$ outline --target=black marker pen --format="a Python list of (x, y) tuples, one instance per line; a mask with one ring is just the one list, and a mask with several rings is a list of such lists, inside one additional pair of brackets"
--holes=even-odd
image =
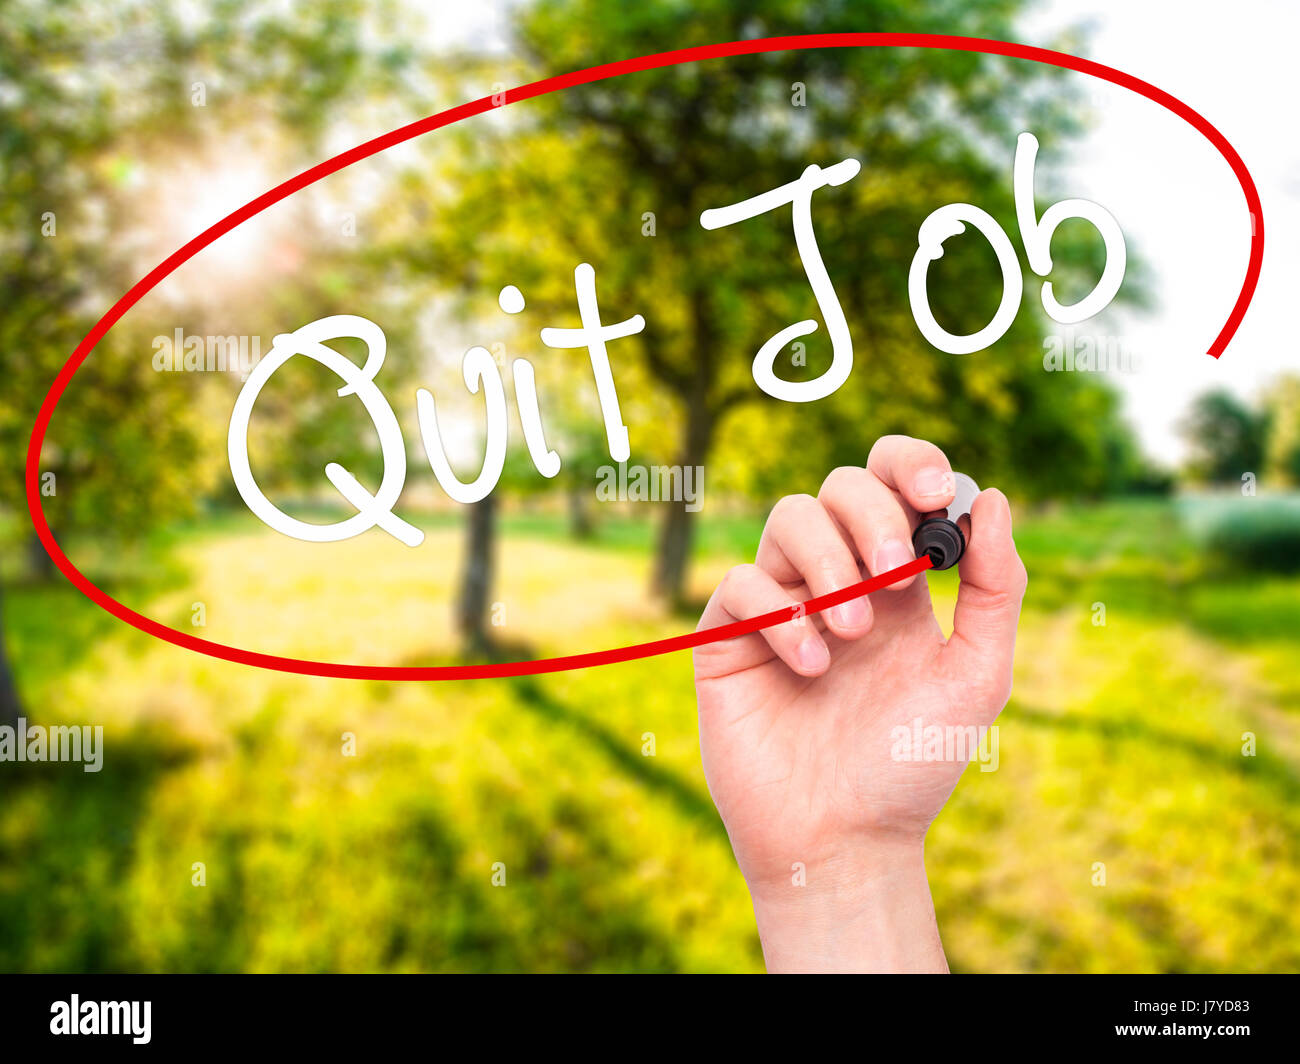
[(954, 473), (955, 493), (953, 501), (946, 510), (934, 511), (926, 515), (913, 535), (913, 545), (917, 557), (927, 553), (935, 570), (948, 569), (957, 563), (966, 549), (966, 539), (957, 522), (962, 515), (969, 515), (971, 507), (980, 490), (973, 478), (961, 473)]

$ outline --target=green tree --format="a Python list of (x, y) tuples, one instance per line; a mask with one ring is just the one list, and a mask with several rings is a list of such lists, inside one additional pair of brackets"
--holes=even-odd
[[(0, 510), (25, 514), (24, 468), (27, 442), (41, 400), (62, 365), (98, 315), (150, 265), (136, 260), (122, 226), (143, 214), (137, 233), (152, 226), (148, 210), (166, 204), (134, 202), (129, 177), (137, 160), (199, 153), (210, 140), (257, 121), (292, 131), (305, 166), (335, 104), (390, 90), (410, 51), (404, 43), (384, 45), (381, 31), (363, 43), (351, 25), (366, 6), (359, 0), (324, 0), (290, 10), (268, 0), (224, 0), (203, 10), (183, 11), (159, 0), (132, 0), (88, 6), (66, 0), (7, 3), (0, 29), (0, 281), (7, 310), (0, 320), (0, 369), (7, 384), (0, 398)], [(213, 467), (192, 456), (215, 453), (193, 400), (161, 386), (150, 365), (148, 339), (123, 324), (91, 356), (60, 404), (39, 461), (55, 493), (43, 500), (57, 536), (86, 531), (127, 540), (187, 510), (196, 492), (211, 484)], [(15, 718), (20, 704), (0, 648), (0, 718)], [(370, 7), (389, 40), (402, 40), (390, 6)]]
[(1293, 485), (1300, 483), (1300, 375), (1289, 373), (1282, 375), (1270, 385), (1265, 400), (1268, 423), (1267, 458), (1266, 469), (1274, 476), (1285, 483)]
[[(575, 325), (573, 267), (584, 260), (594, 265), (604, 321), (644, 314), (646, 331), (610, 346), (621, 395), (666, 394), (671, 408), (651, 426), (627, 417), (635, 447), (678, 465), (702, 466), (724, 437), (781, 440), (777, 473), (806, 464), (824, 474), (827, 459), (863, 462), (871, 439), (895, 426), (957, 447), (953, 458), (981, 457), (998, 468), (1017, 466), (1046, 486), (1062, 450), (1101, 456), (1103, 433), (1120, 431), (1112, 418), (1091, 427), (1083, 415), (1102, 408), (1100, 384), (1042, 372), (1038, 318), (1029, 310), (996, 349), (964, 359), (928, 350), (910, 315), (906, 279), (921, 219), (942, 204), (964, 199), (984, 206), (1015, 234), (1010, 167), (1018, 131), (1032, 128), (1043, 144), (1043, 160), (1072, 129), (1060, 80), (1044, 67), (979, 55), (929, 50), (839, 48), (772, 53), (665, 68), (549, 95), (439, 133), (437, 179), (454, 194), (404, 246), (404, 261), (480, 301), (505, 282), (520, 285), (537, 324)], [(467, 57), (443, 70), (469, 95), (501, 83), (679, 47), (758, 36), (886, 29), (1010, 38), (1021, 0), (980, 3), (874, 1), (847, 6), (785, 2), (693, 4), (657, 0), (616, 8), (586, 0), (542, 0), (514, 14), (515, 68), (496, 57)], [(858, 178), (814, 197), (814, 226), (855, 341), (855, 373), (834, 397), (796, 409), (763, 396), (750, 375), (751, 356), (778, 329), (818, 314), (794, 245), (789, 207), (715, 232), (702, 229), (699, 214), (790, 182), (811, 162), (826, 166), (849, 156), (865, 163)], [(977, 240), (958, 240), (931, 273), (936, 316), (951, 331), (973, 332), (989, 319), (1000, 298), (1000, 279), (989, 249)], [(681, 504), (668, 506), (655, 554), (654, 588), (669, 601), (683, 598), (691, 541), (692, 514)], [(777, 373), (793, 380), (820, 377), (830, 362), (824, 324)], [(1062, 230), (1058, 291), (1095, 259), (1097, 240)], [(545, 357), (564, 366), (573, 389), (579, 368), (563, 351)], [(988, 433), (988, 425), (1011, 423), (1016, 432)]]
[(1252, 409), (1249, 405), (1226, 390), (1216, 389), (1200, 396), (1193, 403), (1181, 426), (1182, 432), (1190, 451), (1188, 470), (1195, 478), (1214, 483), (1239, 482), (1245, 472), (1259, 473), (1263, 463), (1268, 427), (1267, 415)]

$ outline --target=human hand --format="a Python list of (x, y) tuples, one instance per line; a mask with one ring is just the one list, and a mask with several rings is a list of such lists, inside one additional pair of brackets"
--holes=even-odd
[[(971, 507), (952, 637), (946, 640), (935, 617), (925, 576), (908, 578), (871, 596), (732, 640), (700, 646), (694, 653), (704, 771), (753, 899), (769, 969), (941, 969), (945, 968), (921, 858), (925, 833), (953, 789), (967, 761), (894, 759), (892, 733), (898, 727), (983, 728), (991, 724), (1009, 698), (1014, 642), (1027, 575), (1014, 546), (1008, 500), (997, 490), (985, 490)], [(817, 497), (793, 495), (776, 504), (764, 529), (755, 563), (730, 570), (709, 601), (698, 627), (710, 628), (787, 607), (898, 567), (914, 557), (910, 536), (924, 514), (947, 507), (954, 490), (951, 467), (940, 449), (924, 441), (892, 435), (875, 443), (865, 468), (841, 466), (827, 477)]]

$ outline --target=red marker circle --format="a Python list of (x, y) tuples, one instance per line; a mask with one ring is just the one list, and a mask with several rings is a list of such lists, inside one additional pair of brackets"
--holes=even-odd
[[(185, 244), (142, 278), (103, 315), (69, 357), (43, 400), (30, 437), (26, 463), (27, 503), (37, 534), (55, 564), (79, 591), (120, 621), (181, 648), (234, 662), (288, 673), (373, 680), (438, 680), (509, 677), (582, 668), (662, 654), (731, 638), (791, 620), (796, 611), (785, 609), (733, 624), (633, 646), (534, 661), (458, 666), (370, 666), (285, 657), (250, 651), (193, 636), (139, 614), (103, 591), (71, 563), (55, 540), (44, 514), (39, 489), (39, 457), (52, 414), (76, 371), (108, 331), (139, 300), (194, 255), (255, 215), (319, 180), (403, 142), (501, 106), (632, 73), (716, 58), (767, 52), (847, 47), (909, 47), (985, 53), (1039, 62), (1091, 75), (1142, 95), (1184, 119), (1212, 143), (1232, 168), (1244, 194), (1252, 222), (1250, 254), (1244, 281), (1228, 319), (1207, 351), (1217, 359), (1237, 330), (1253, 297), (1262, 263), (1264, 226), (1259, 193), (1245, 164), (1227, 139), (1205, 118), (1176, 97), (1139, 78), (1103, 64), (1056, 51), (1004, 41), (944, 35), (900, 33), (838, 33), (756, 39), (687, 48), (600, 65), (534, 82), (469, 102), (390, 131), (308, 169), (244, 205)], [(816, 613), (930, 568), (925, 556), (895, 570), (803, 604), (803, 612)]]

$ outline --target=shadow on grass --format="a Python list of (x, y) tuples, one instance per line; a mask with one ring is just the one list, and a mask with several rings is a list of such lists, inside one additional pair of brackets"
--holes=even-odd
[(492, 831), (476, 833), (474, 849), (485, 849), (499, 862), (504, 880), (494, 886), (492, 866), (469, 856), (451, 819), (425, 800), (405, 813), (391, 847), (392, 873), (410, 917), (389, 926), (384, 963), (396, 967), (482, 972), (547, 971), (579, 972), (613, 968), (638, 971), (676, 971), (682, 967), (670, 929), (654, 926), (624, 897), (607, 886), (627, 870), (628, 857), (619, 853), (607, 829), (601, 829), (592, 808), (568, 802), (556, 817), (533, 813), (530, 804), (497, 784), (480, 784), (473, 793), (476, 807), (495, 810)]
[(626, 775), (653, 792), (670, 800), (680, 811), (706, 824), (725, 841), (726, 833), (711, 800), (672, 772), (665, 770), (629, 747), (624, 737), (615, 734), (602, 724), (550, 695), (533, 678), (518, 678), (510, 682), (520, 704), (549, 722), (561, 725), (575, 731), (598, 749)]
[[(725, 832), (710, 798), (669, 770), (663, 769), (628, 745), (625, 737), (614, 733), (602, 723), (551, 695), (536, 677), (526, 676), (499, 681), (508, 684), (518, 705), (550, 723), (561, 725), (579, 734), (627, 776), (654, 793), (666, 798), (685, 814), (706, 823), (725, 839)], [(403, 660), (402, 666), (455, 665), (535, 660), (536, 649), (524, 643), (510, 644), (496, 643), (486, 651), (455, 656), (421, 655)]]
[[(172, 854), (149, 823), (155, 795), (170, 774), (189, 770), (199, 753), (140, 730), (110, 742), (99, 774), (69, 763), (5, 765), (5, 822), (0, 827), (0, 970), (14, 972), (242, 971), (252, 969), (338, 971), (347, 955), (371, 957), (366, 969), (485, 971), (679, 970), (681, 963), (675, 937), (607, 884), (632, 870), (600, 808), (569, 801), (553, 818), (491, 781), (476, 788), (474, 805), (493, 814), (469, 844), (435, 790), (414, 792), (396, 805), (374, 804), (330, 829), (345, 833), (340, 846), (320, 846), (319, 825), (288, 806), (225, 817), (209, 808), (194, 809), (195, 819), (208, 826), (194, 847), (208, 868), (205, 890), (192, 889), (190, 855)], [(226, 776), (258, 776), (271, 767), (256, 750), (243, 750), (221, 768)], [(508, 866), (508, 884), (497, 890), (481, 849)], [(346, 948), (347, 939), (363, 932), (377, 937), (361, 950)], [(353, 907), (357, 897), (370, 900), (361, 913)]]
[[(58, 583), (23, 586), (6, 590), (3, 605), (8, 648), (20, 691), (26, 693), (39, 687), (42, 681), (74, 668), (83, 657), (114, 633), (126, 630), (120, 623), (59, 577)], [(41, 699), (32, 699), (34, 705)]]
[[(687, 815), (705, 822), (725, 839), (725, 831), (716, 813), (711, 799), (670, 771), (663, 769), (628, 745), (625, 737), (614, 733), (600, 722), (549, 694), (536, 677), (525, 676), (498, 681), (509, 685), (518, 705), (550, 723), (561, 725), (579, 734), (627, 776), (654, 793), (665, 797)], [(402, 660), (402, 666), (460, 665), (535, 660), (536, 649), (524, 643), (508, 644), (496, 643), (485, 651), (452, 656), (445, 655), (419, 655)]]
[(1077, 734), (1090, 734), (1115, 743), (1136, 742), (1159, 750), (1182, 754), (1207, 768), (1234, 775), (1270, 786), (1288, 803), (1300, 800), (1300, 780), (1288, 762), (1263, 750), (1250, 757), (1231, 752), (1235, 747), (1217, 746), (1149, 725), (1139, 720), (1112, 721), (1054, 714), (1012, 702), (1007, 712), (1007, 722), (1023, 721), (1032, 726)]
[[(42, 680), (70, 670), (108, 638), (118, 634), (132, 635), (136, 633), (83, 595), (58, 572), (42, 579), (26, 574), (5, 584), (0, 602), (9, 652), (20, 691), (25, 693), (39, 689)], [(137, 607), (146, 600), (186, 586), (190, 578), (189, 569), (171, 554), (159, 553), (144, 560), (136, 550), (131, 561), (116, 565), (87, 562), (82, 571), (108, 595)], [(34, 697), (32, 705), (43, 701)]]
[[(549, 694), (535, 677), (527, 676), (498, 681), (509, 685), (517, 704), (551, 723), (558, 724), (577, 732), (594, 747), (599, 750), (626, 775), (651, 791), (665, 797), (687, 815), (705, 822), (725, 838), (725, 831), (709, 798), (670, 771), (661, 768), (628, 746), (625, 737), (617, 735), (600, 722)], [(524, 643), (508, 644), (496, 643), (483, 652), (458, 655), (419, 655), (403, 659), (402, 666), (460, 665), (534, 660), (536, 649)]]
[(193, 752), (150, 732), (136, 731), (122, 738), (106, 734), (103, 767), (98, 773), (86, 773), (81, 764), (64, 762), (6, 763), (1, 767), (5, 777), (4, 823), (0, 827), (0, 969), (7, 971), (133, 971), (140, 967), (129, 943), (124, 883), (134, 859), (138, 827), (146, 811), (151, 793), (166, 774), (192, 760)]

